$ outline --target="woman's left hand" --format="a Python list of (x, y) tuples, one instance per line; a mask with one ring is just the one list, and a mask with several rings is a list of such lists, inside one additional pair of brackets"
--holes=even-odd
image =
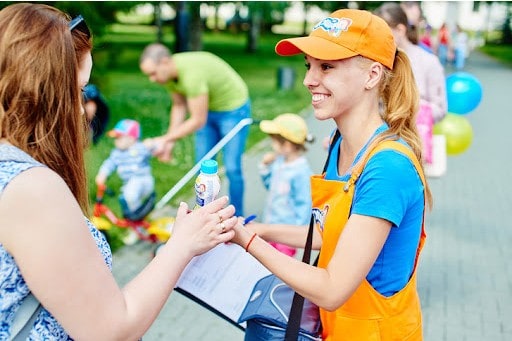
[(235, 233), (232, 228), (238, 223), (238, 218), (234, 216), (235, 210), (233, 205), (224, 206), (228, 203), (228, 198), (224, 196), (200, 208), (190, 211), (186, 203), (181, 203), (179, 207), (173, 229), (173, 234), (171, 239), (177, 240), (190, 251), (194, 257), (208, 251), (220, 243), (231, 241)]

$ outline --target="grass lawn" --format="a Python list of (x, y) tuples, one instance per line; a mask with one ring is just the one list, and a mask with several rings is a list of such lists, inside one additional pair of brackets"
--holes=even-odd
[(480, 48), (481, 51), (486, 54), (511, 67), (512, 67), (512, 45), (494, 44), (488, 44)]
[[(162, 86), (152, 83), (139, 71), (138, 62), (141, 51), (146, 45), (155, 41), (156, 35), (150, 27), (116, 25), (111, 28), (108, 34), (95, 42), (95, 49), (93, 53), (94, 65), (91, 83), (97, 84), (107, 100), (111, 111), (110, 128), (121, 118), (135, 118), (141, 123), (143, 137), (157, 136), (165, 132), (169, 121), (170, 98)], [(300, 113), (310, 103), (310, 97), (302, 83), (302, 78), (305, 71), (303, 56), (285, 57), (276, 56), (274, 46), (281, 36), (272, 35), (262, 37), (258, 45), (258, 52), (251, 54), (245, 52), (246, 38), (245, 34), (235, 35), (227, 33), (205, 33), (203, 37), (203, 50), (209, 51), (223, 58), (239, 72), (248, 85), (252, 103), (253, 119), (258, 120), (272, 118), (280, 113), (289, 112)], [(172, 162), (165, 164), (153, 158), (152, 165), (156, 183), (157, 199), (159, 199), (194, 166), (194, 138), (190, 136), (179, 141), (175, 147)], [(102, 161), (106, 158), (113, 147), (112, 141), (105, 137), (87, 151), (87, 166), (91, 199), (95, 194), (94, 178)], [(290, 90), (279, 90), (277, 86), (277, 69), (283, 66), (295, 69), (296, 79), (294, 88)], [(106, 184), (113, 189), (116, 195), (105, 198), (105, 201), (116, 213), (120, 211), (116, 196), (121, 183), (117, 176), (113, 174)], [(169, 203), (172, 207), (176, 207), (180, 200), (189, 199), (193, 194), (192, 182), (181, 190)], [(247, 149), (266, 136), (260, 132), (257, 124), (252, 124)], [(164, 42), (173, 49), (173, 34), (169, 33), (164, 34)], [(113, 250), (117, 247), (116, 236), (119, 232), (113, 232)]]

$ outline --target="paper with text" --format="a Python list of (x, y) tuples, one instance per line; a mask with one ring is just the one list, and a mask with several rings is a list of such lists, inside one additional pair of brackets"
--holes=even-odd
[(184, 270), (177, 284), (177, 288), (191, 295), (199, 301), (213, 308), (236, 324), (252, 292), (253, 288), (258, 280), (271, 273), (253, 257), (239, 246), (235, 244), (228, 244), (222, 243), (203, 255), (194, 257)]

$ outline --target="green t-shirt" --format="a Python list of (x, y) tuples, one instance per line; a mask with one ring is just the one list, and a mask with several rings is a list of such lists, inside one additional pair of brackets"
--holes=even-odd
[(245, 103), (249, 99), (247, 86), (239, 74), (226, 62), (212, 53), (201, 51), (176, 53), (172, 55), (178, 71), (178, 77), (177, 81), (170, 81), (166, 84), (166, 88), (171, 92), (178, 93), (186, 97), (191, 98), (207, 93), (209, 100), (209, 111), (227, 111), (236, 109)]

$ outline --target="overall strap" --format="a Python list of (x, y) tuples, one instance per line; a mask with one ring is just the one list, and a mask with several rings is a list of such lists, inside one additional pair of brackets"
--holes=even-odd
[[(304, 303), (304, 297), (295, 292), (290, 310), (290, 312), (284, 341), (296, 341), (298, 338)], [(315, 219), (312, 213), (310, 220), (309, 228), (303, 254), (302, 261), (309, 264), (312, 248), (312, 243)], [(335, 144), (341, 137), (339, 130), (337, 128), (330, 142), (328, 155), (323, 168), (322, 174), (325, 174)], [(318, 262), (318, 256), (313, 265), (316, 266)]]
[(381, 151), (386, 149), (390, 149), (395, 150), (402, 153), (408, 157), (412, 162), (424, 186), (426, 185), (425, 177), (422, 166), (415, 155), (410, 148), (403, 144), (395, 140), (385, 140), (383, 141), (376, 141), (372, 142), (365, 153), (361, 159), (354, 167), (352, 171), (350, 179), (346, 183), (344, 190), (348, 191), (349, 186), (353, 185), (358, 179), (367, 163), (372, 156)]

